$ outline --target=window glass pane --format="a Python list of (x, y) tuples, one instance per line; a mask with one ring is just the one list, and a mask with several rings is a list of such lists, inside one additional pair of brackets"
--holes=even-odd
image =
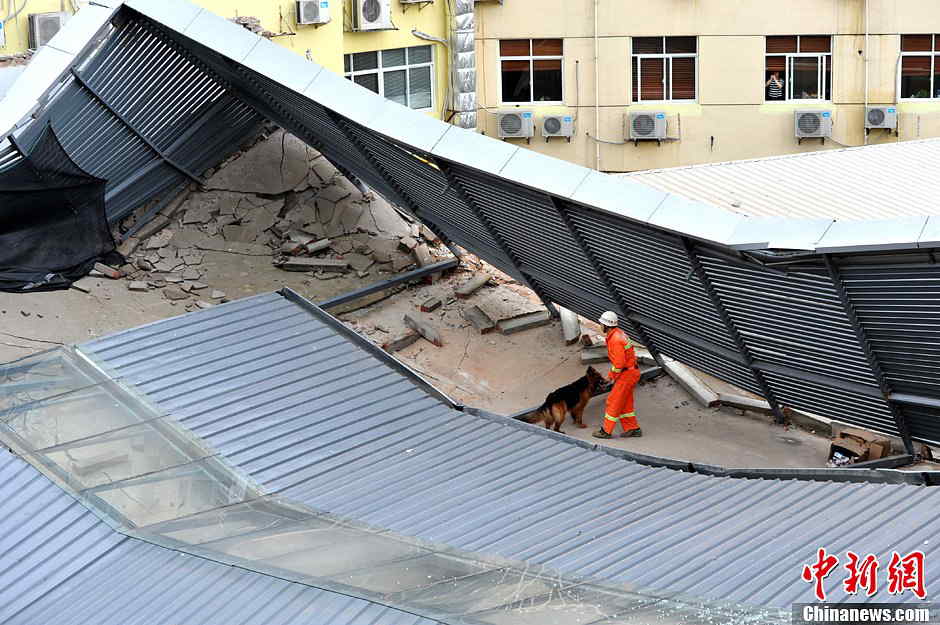
[(795, 53), (797, 50), (797, 36), (768, 36), (766, 39), (766, 53)]
[(530, 40), (526, 39), (521, 40), (500, 40), (500, 56), (530, 56)]
[(932, 35), (902, 35), (901, 40), (901, 51), (932, 51)]
[(533, 56), (562, 56), (562, 39), (532, 39), (532, 52)]
[(352, 67), (352, 59), (351, 55), (344, 55), (344, 71), (346, 72), (350, 72)]
[(639, 101), (639, 90), (638, 83), (639, 79), (638, 64), (638, 58), (634, 56), (632, 59), (632, 101), (635, 102)]
[(562, 62), (560, 58), (557, 60), (534, 60), (534, 83), (533, 87), (534, 95), (534, 101), (562, 101)]
[(635, 37), (633, 40), (633, 54), (660, 54), (664, 52), (663, 45), (663, 37)]
[(695, 59), (687, 57), (672, 58), (672, 99), (679, 100), (694, 100), (696, 96), (695, 89)]
[(527, 102), (531, 101), (530, 82), (530, 61), (501, 61), (502, 102)]
[(372, 69), (376, 69), (378, 66), (378, 52), (372, 52), (356, 53), (352, 55), (353, 59), (352, 63), (354, 71), (359, 71)]
[(640, 63), (640, 96), (641, 100), (664, 100), (664, 59), (648, 59), (639, 59)]
[(825, 94), (825, 100), (831, 100), (832, 80), (832, 56), (824, 56), (822, 60), (824, 64)]
[(786, 88), (785, 75), (786, 77), (785, 61), (786, 57), (780, 56), (767, 57), (765, 76), (765, 98), (769, 101), (779, 101), (785, 99)]
[(667, 37), (665, 41), (665, 49), (666, 53), (696, 53), (696, 37)]
[(378, 74), (376, 73), (360, 75), (354, 77), (354, 82), (376, 93), (379, 93)]
[(819, 57), (811, 57), (807, 58), (799, 57), (793, 57), (791, 60), (793, 88), (792, 95), (793, 99), (820, 99), (819, 78)]
[(432, 49), (430, 45), (426, 46), (420, 46), (408, 48), (408, 60), (409, 64), (429, 63), (432, 59)]
[(405, 48), (397, 48), (399, 49), (394, 49), (382, 51), (382, 63), (383, 67), (390, 67), (403, 66), (406, 64), (405, 57)]
[(901, 77), (901, 98), (930, 98), (931, 65), (931, 57), (925, 56), (906, 56), (902, 58)]
[(933, 98), (940, 98), (940, 56), (934, 56), (933, 59), (934, 65), (933, 72), (934, 76), (933, 85)]
[(799, 52), (803, 53), (808, 52), (831, 52), (831, 36), (801, 36), (799, 39)]
[(430, 67), (418, 67), (409, 70), (409, 104), (412, 109), (422, 109), (431, 107), (432, 103), (432, 75)]
[(407, 105), (407, 98), (406, 93), (407, 87), (406, 70), (403, 69), (399, 70), (387, 71), (383, 73), (383, 84), (384, 96), (388, 99), (403, 105)]

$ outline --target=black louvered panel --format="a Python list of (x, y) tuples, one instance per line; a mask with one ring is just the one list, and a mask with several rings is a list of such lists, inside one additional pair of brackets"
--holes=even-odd
[(877, 384), (862, 348), (829, 277), (810, 273), (794, 273), (784, 274), (729, 263), (723, 259), (700, 253), (700, 259), (734, 324), (738, 329), (755, 360), (791, 366), (822, 375), (837, 375), (851, 381), (873, 386)]
[(842, 278), (863, 328), (891, 389), (896, 392), (940, 398), (940, 267), (918, 265), (905, 267), (840, 267)]
[(542, 284), (552, 284), (557, 288), (582, 291), (586, 297), (607, 309), (619, 309), (599, 276), (568, 229), (549, 197), (503, 180), (459, 165), (453, 165), (452, 169), (469, 195), (521, 265), (522, 271)]
[(783, 375), (778, 373), (765, 371), (764, 375), (778, 399), (783, 405), (853, 425), (897, 436), (898, 432), (892, 415), (886, 402), (878, 396), (870, 396)]
[(901, 411), (910, 431), (912, 437), (921, 441), (936, 445), (940, 444), (940, 408), (936, 408), (923, 406), (901, 405)]
[(683, 363), (757, 394), (761, 393), (760, 387), (754, 379), (751, 371), (741, 363), (735, 362), (721, 355), (704, 350), (661, 330), (645, 326), (644, 329), (656, 346), (662, 353)]
[(694, 273), (684, 248), (678, 240), (632, 224), (624, 220), (615, 220), (590, 210), (573, 206), (570, 215), (575, 226), (621, 296), (634, 311), (658, 320), (668, 325), (701, 337), (721, 347), (734, 350), (736, 346), (704, 289)]

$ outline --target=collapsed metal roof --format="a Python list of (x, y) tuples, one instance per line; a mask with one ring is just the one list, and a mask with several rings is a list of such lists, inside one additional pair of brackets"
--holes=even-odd
[(734, 213), (756, 217), (781, 217), (801, 219), (844, 220), (886, 220), (936, 214), (935, 164), (940, 158), (940, 139), (918, 141), (806, 153), (747, 160), (634, 172), (622, 176), (666, 192), (710, 203)]
[[(181, 562), (190, 586), (210, 588), (223, 564), (234, 566), (242, 584), (234, 606), (267, 605), (269, 593), (298, 593), (297, 602), (341, 601), (328, 593), (309, 595), (283, 580), (351, 595), (445, 623), (544, 624), (649, 622), (653, 617), (683, 623), (777, 623), (792, 602), (811, 599), (812, 589), (798, 574), (818, 546), (887, 556), (893, 550), (908, 552), (935, 538), (931, 520), (940, 510), (940, 490), (903, 484), (835, 483), (713, 477), (642, 465), (524, 423), (463, 412), (410, 371), (290, 291), (249, 298), (112, 335), (68, 350), (48, 352), (0, 367), (0, 438), (60, 485), (54, 488), (19, 459), (6, 462), (8, 493), (25, 493), (47, 512), (35, 520), (28, 504), (0, 522), (15, 556), (51, 540), (53, 548), (20, 565), (34, 573), (4, 572), (10, 584), (38, 584), (5, 622), (35, 623), (35, 614), (49, 614), (128, 567), (137, 567), (130, 579), (153, 587), (144, 597), (156, 597), (180, 584), (166, 558)], [(136, 610), (144, 622), (171, 622), (160, 604)], [(63, 487), (128, 539), (110, 531), (60, 492)], [(193, 607), (191, 622), (210, 622), (212, 603)], [(845, 599), (839, 578), (826, 581), (833, 600)]]

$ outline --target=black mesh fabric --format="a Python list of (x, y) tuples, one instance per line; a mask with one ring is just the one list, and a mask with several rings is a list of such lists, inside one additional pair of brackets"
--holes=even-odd
[(106, 181), (93, 177), (79, 168), (62, 148), (51, 126), (47, 126), (30, 147), (22, 146), (11, 139), (22, 159), (0, 174), (0, 291), (14, 292), (37, 291), (69, 288), (74, 281), (88, 274), (96, 262), (121, 263), (106, 218), (104, 197)]

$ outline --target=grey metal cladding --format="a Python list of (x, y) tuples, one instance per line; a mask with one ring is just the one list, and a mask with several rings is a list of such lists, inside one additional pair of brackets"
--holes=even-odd
[(38, 623), (116, 625), (138, 622), (150, 625), (177, 625), (181, 623), (238, 623), (245, 625), (371, 625), (378, 622), (400, 625), (436, 625), (434, 621), (359, 599), (298, 584), (174, 551), (124, 536), (105, 524), (84, 506), (25, 461), (4, 451), (0, 456), (0, 490), (5, 514), (0, 515), (0, 551), (5, 565), (0, 570), (0, 590), (5, 598), (0, 604), (0, 621), (7, 625), (34, 625)]

